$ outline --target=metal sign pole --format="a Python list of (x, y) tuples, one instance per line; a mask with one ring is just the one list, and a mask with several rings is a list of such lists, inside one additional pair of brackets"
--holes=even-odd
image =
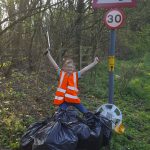
[(114, 70), (115, 56), (115, 46), (116, 36), (116, 32), (115, 30), (111, 30), (110, 35), (110, 46), (108, 59), (109, 69), (109, 98), (108, 102), (112, 104), (113, 104), (114, 92)]
[[(113, 104), (114, 100), (114, 74), (115, 56), (115, 47), (116, 37), (116, 33), (115, 29), (118, 29), (124, 24), (125, 16), (123, 11), (117, 8), (134, 7), (136, 6), (136, 0), (97, 0), (93, 0), (93, 1), (92, 5), (94, 9), (98, 9), (102, 8), (109, 9), (105, 15), (104, 20), (104, 22), (109, 29), (111, 30), (110, 33), (110, 48), (108, 54), (109, 73), (109, 94), (108, 103), (110, 104), (105, 104), (98, 108), (97, 111), (97, 112), (101, 111), (101, 114), (113, 122), (112, 128), (118, 133), (122, 133), (124, 132), (124, 128), (122, 124), (122, 114), (120, 110)], [(120, 114), (119, 118), (117, 115), (117, 111), (115, 110), (119, 110)], [(120, 122), (119, 125), (117, 119), (120, 118)], [(115, 9), (112, 9), (113, 8)]]

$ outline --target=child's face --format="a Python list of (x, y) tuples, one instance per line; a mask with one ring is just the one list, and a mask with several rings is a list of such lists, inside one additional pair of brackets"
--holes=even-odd
[(64, 71), (70, 74), (70, 73), (74, 72), (75, 68), (74, 64), (72, 63), (74, 62), (68, 62), (67, 64), (67, 61), (64, 65), (63, 70), (64, 68)]

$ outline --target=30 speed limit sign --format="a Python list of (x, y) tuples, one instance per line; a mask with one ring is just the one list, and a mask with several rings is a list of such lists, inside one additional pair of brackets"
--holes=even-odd
[(118, 9), (113, 9), (111, 10), (110, 10), (105, 14), (104, 21), (106, 25), (109, 29), (117, 29), (121, 27), (124, 23), (125, 17), (125, 15), (123, 11)]

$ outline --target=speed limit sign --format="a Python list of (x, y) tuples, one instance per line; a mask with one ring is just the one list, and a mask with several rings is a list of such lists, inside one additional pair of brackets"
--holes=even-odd
[(123, 11), (118, 9), (112, 9), (110, 10), (105, 14), (104, 21), (106, 25), (109, 29), (116, 29), (120, 28), (123, 24), (125, 19), (125, 15)]

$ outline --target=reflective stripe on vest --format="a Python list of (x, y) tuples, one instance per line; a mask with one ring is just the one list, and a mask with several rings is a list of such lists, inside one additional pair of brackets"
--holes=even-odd
[(69, 94), (65, 94), (65, 97), (73, 99), (78, 99), (78, 96), (74, 96)]
[(67, 91), (61, 88), (57, 88), (57, 91), (64, 93)]
[(73, 74), (74, 83), (74, 87), (77, 88), (77, 76), (76, 78), (77, 73), (75, 71)]
[(68, 86), (67, 88), (71, 90), (74, 90), (78, 92), (78, 89), (76, 87)]
[[(60, 95), (56, 94), (58, 95), (55, 95), (54, 103), (55, 105), (59, 105), (63, 103), (64, 101), (64, 95), (66, 91), (66, 90), (61, 88), (62, 84), (64, 79), (65, 73), (63, 70), (60, 76), (60, 80), (56, 93), (59, 93), (59, 94)], [(59, 92), (61, 92), (60, 94)]]
[(60, 101), (64, 99), (64, 97), (56, 96), (55, 95), (55, 99)]
[(62, 75), (61, 75), (59, 87), (61, 87), (65, 74), (64, 70), (63, 72), (62, 70)]

